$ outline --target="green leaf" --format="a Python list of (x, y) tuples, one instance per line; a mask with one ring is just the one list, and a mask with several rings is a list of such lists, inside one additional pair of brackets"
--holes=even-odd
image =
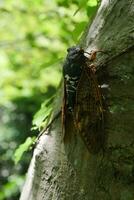
[(16, 150), (14, 154), (14, 158), (13, 158), (16, 165), (19, 161), (20, 161), (25, 151), (26, 152), (34, 142), (35, 141), (35, 137), (28, 137), (24, 143), (19, 146)]
[(77, 0), (78, 4), (78, 8), (74, 13), (75, 16), (81, 9), (88, 9), (88, 7), (97, 7), (98, 3), (98, 1), (96, 0), (87, 0), (89, 1), (85, 0)]
[(97, 6), (98, 2), (97, 0), (89, 0), (87, 5), (92, 7)]
[(87, 24), (86, 21), (82, 21), (84, 22), (77, 23), (77, 25), (76, 25), (74, 30), (73, 33), (73, 37), (75, 42), (77, 43), (82, 33), (85, 28), (86, 24)]
[(97, 10), (97, 6), (91, 6), (93, 7), (89, 6), (87, 8), (87, 15), (88, 17), (92, 17), (96, 12)]
[(34, 116), (32, 123), (34, 125), (32, 129), (36, 129), (39, 128), (39, 130), (42, 126), (46, 126), (50, 118), (52, 110), (53, 109), (52, 104), (54, 97), (51, 97), (51, 98), (45, 101), (41, 106), (41, 108)]
[(81, 8), (86, 6), (87, 4), (87, 0), (80, 0), (78, 1), (79, 3), (79, 7)]

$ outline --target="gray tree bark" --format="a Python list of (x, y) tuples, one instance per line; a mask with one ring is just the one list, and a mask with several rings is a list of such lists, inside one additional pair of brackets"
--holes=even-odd
[[(23, 188), (20, 200), (105, 200), (134, 200), (134, 108), (133, 104), (134, 96), (133, 88), (134, 72), (134, 14), (134, 0), (102, 0), (102, 1), (95, 18), (91, 26), (87, 30), (83, 37), (82, 44), (88, 51), (96, 49), (100, 49), (109, 52), (109, 55), (105, 54), (101, 54), (97, 57), (96, 64), (99, 69), (98, 74), (100, 80), (104, 87), (103, 90), (108, 110), (106, 112), (106, 117), (104, 130), (105, 138), (105, 143), (104, 150), (94, 154), (88, 151), (81, 138), (74, 130), (71, 119), (68, 120), (68, 127), (66, 140), (63, 139), (61, 123), (61, 117), (57, 117), (53, 122), (48, 130), (41, 136), (37, 145), (34, 151), (33, 157), (29, 168), (25, 184)], [(55, 111), (57, 113), (61, 108), (62, 97), (59, 91), (59, 99), (57, 99)]]

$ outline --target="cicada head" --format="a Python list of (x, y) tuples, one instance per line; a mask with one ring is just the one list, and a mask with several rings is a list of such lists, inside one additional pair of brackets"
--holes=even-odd
[(84, 57), (85, 59), (84, 53), (84, 49), (80, 48), (82, 47), (76, 46), (75, 46), (68, 48), (67, 51), (68, 52), (67, 59), (74, 61), (78, 61), (82, 59), (82, 61)]

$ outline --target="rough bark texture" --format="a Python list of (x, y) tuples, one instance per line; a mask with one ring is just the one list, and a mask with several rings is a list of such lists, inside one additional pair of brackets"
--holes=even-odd
[[(101, 200), (134, 200), (134, 136), (133, 132), (134, 126), (134, 108), (133, 104), (134, 94), (133, 90), (134, 60), (134, 0), (102, 0), (102, 3), (92, 24), (87, 30), (82, 43), (85, 48), (89, 50), (98, 49), (109, 51), (109, 55), (101, 54), (97, 57), (98, 75), (101, 83), (109, 86), (103, 90), (107, 106), (109, 111), (106, 112), (105, 131), (105, 143), (104, 150), (96, 154), (89, 153), (79, 135), (75, 133), (71, 118), (68, 121), (68, 129), (66, 132), (67, 135), (64, 141), (63, 138), (61, 124), (61, 117), (58, 118), (52, 123), (51, 128), (42, 135), (34, 151), (33, 157), (29, 168), (27, 178), (21, 195), (20, 200)], [(56, 103), (60, 110), (61, 102), (61, 97)]]

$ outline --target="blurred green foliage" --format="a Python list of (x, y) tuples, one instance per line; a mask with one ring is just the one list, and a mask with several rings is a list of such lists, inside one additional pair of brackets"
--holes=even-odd
[[(14, 200), (19, 198), (19, 194), (31, 156), (31, 152), (27, 152), (20, 161), (21, 156), (27, 149), (31, 143), (33, 137), (37, 136), (38, 132), (36, 128), (41, 126), (42, 121), (47, 117), (52, 110), (48, 100), (54, 96), (62, 76), (62, 66), (66, 50), (70, 46), (77, 44), (82, 34), (82, 32), (94, 13), (96, 12), (97, 4), (97, 0), (24, 0), (1, 0), (0, 3), (0, 59), (0, 200)], [(14, 164), (13, 158), (16, 147), (17, 148), (15, 156), (16, 162), (20, 160), (19, 164), (15, 165)], [(25, 143), (18, 148), (17, 147), (25, 141)], [(33, 128), (31, 129), (33, 123)]]
[(35, 137), (30, 138), (32, 137), (27, 137), (26, 141), (22, 144), (18, 147), (20, 148), (17, 148), (14, 154), (14, 160), (16, 165), (20, 160), (24, 152), (28, 150), (28, 149), (31, 145), (32, 144), (34, 143), (35, 139)]

